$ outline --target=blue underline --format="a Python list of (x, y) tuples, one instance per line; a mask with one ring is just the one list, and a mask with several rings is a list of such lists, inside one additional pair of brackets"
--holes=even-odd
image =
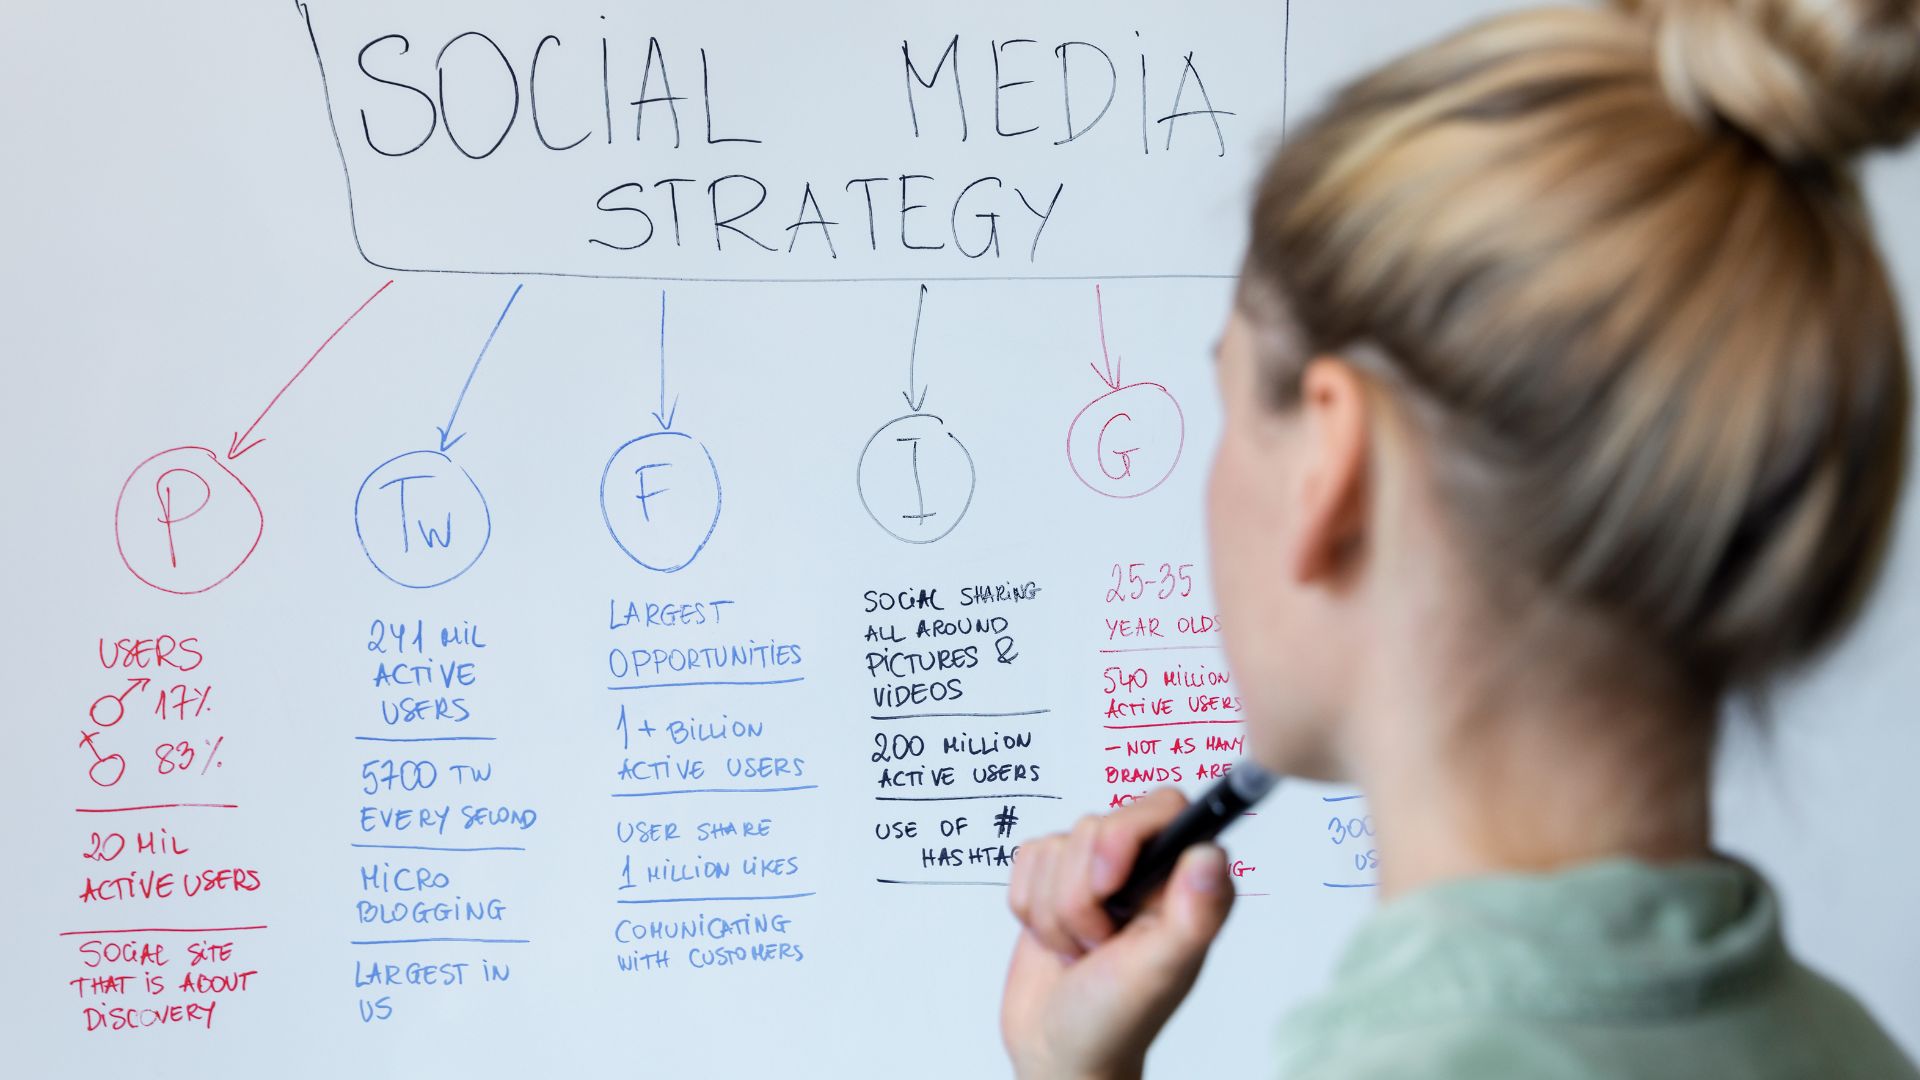
[(700, 793), (751, 793), (800, 791), (817, 789), (817, 784), (781, 787), (709, 787), (636, 792), (614, 792), (611, 797), (620, 798), (644, 797)]
[(698, 903), (706, 902), (744, 901), (748, 902), (782, 900), (810, 897), (817, 893), (811, 891), (797, 893), (751, 896), (747, 895), (723, 896), (674, 897), (643, 899), (618, 899), (615, 903), (626, 904)]
[(422, 938), (354, 940), (347, 943), (357, 946), (390, 945), (426, 943), (469, 943), (492, 944), (523, 944), (530, 943), (529, 939), (513, 939), (466, 937), (420, 937)]
[(365, 741), (395, 743), (455, 742), (470, 741), (496, 741), (497, 737), (485, 736), (452, 736), (430, 737), (379, 737), (363, 736), (354, 736), (355, 741)]
[(367, 849), (431, 851), (436, 852), (479, 852), (502, 851), (526, 851), (522, 846), (474, 846), (470, 847), (452, 846), (364, 843), (354, 842), (349, 847)]
[(765, 686), (790, 684), (804, 681), (804, 676), (795, 676), (787, 678), (764, 680), (702, 680), (610, 685), (606, 689), (613, 691), (640, 690), (662, 688), (723, 686)]

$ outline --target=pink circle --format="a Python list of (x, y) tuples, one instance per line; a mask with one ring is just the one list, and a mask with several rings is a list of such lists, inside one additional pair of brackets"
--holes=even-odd
[[(136, 579), (158, 590), (175, 595), (192, 595), (207, 591), (228, 579), (246, 562), (257, 549), (264, 531), (264, 515), (257, 498), (242, 480), (222, 463), (217, 452), (198, 446), (180, 446), (161, 451), (140, 462), (124, 482), (116, 502), (114, 515), (115, 545), (123, 563)], [(252, 504), (255, 526), (251, 540), (234, 565), (208, 584), (189, 589), (175, 588), (160, 583), (141, 573), (129, 556), (122, 535), (122, 510), (127, 493), (133, 481), (148, 465), (165, 456), (180, 453), (205, 455), (208, 463), (232, 480)]]
[[(1070, 468), (1078, 479), (1091, 490), (1108, 497), (1126, 499), (1137, 498), (1158, 488), (1170, 477), (1177, 466), (1184, 448), (1184, 414), (1176, 399), (1164, 385), (1153, 382), (1137, 382), (1111, 390), (1093, 399), (1076, 414), (1069, 426), (1066, 442), (1067, 454)], [(1074, 458), (1074, 433), (1082, 420), (1108, 399), (1144, 388), (1159, 391), (1172, 406), (1178, 426), (1173, 456), (1167, 465), (1164, 473), (1150, 485), (1138, 491), (1123, 494), (1108, 490), (1090, 480), (1083, 474)]]

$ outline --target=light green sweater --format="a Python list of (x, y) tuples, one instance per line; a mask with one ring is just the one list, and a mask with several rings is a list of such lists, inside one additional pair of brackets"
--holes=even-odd
[(1776, 897), (1757, 873), (1735, 861), (1701, 860), (1659, 867), (1621, 858), (1550, 874), (1490, 876), (1444, 883), (1386, 902), (1362, 927), (1340, 963), (1328, 991), (1287, 1017), (1278, 1034), (1285, 1080), (1439, 1080), (1520, 1077), (1552, 1080), (1611, 1078), (1818, 1078), (1822, 1080), (1914, 1080), (1920, 1074), (1855, 998), (1791, 958), (1782, 941)]

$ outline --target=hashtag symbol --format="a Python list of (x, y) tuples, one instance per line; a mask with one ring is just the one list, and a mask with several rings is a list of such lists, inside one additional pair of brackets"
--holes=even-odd
[(1017, 814), (1013, 805), (1006, 803), (993, 819), (993, 823), (1000, 838), (1006, 838), (1010, 837), (1015, 826), (1018, 822)]

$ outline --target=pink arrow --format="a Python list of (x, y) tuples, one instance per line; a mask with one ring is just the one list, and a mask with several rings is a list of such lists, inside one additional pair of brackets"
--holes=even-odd
[(249, 440), (255, 429), (276, 403), (335, 337), (367, 306), (394, 282), (390, 279), (357, 308), (322, 342), (273, 397), (245, 432), (234, 432), (226, 456), (228, 460), (235, 460), (263, 441), (265, 437)]
[(1104, 314), (1100, 286), (1095, 284), (1097, 317), (1105, 371), (1088, 364), (1110, 389), (1117, 390), (1121, 388), (1121, 372), (1119, 366), (1109, 357), (1104, 328)]

